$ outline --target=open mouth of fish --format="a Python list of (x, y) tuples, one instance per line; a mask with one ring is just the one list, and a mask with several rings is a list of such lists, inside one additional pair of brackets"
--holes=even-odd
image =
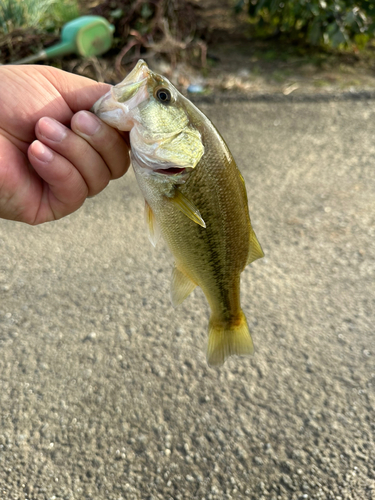
[(166, 175), (173, 175), (185, 173), (187, 170), (186, 168), (170, 167), (172, 168), (162, 169), (153, 169), (154, 172)]
[(192, 172), (194, 167), (185, 166), (181, 166), (175, 163), (166, 163), (160, 162), (149, 156), (144, 156), (137, 151), (134, 147), (132, 150), (132, 160), (136, 162), (138, 166), (142, 168), (146, 172), (152, 175), (158, 174), (159, 175), (163, 175), (165, 177), (175, 177), (180, 183), (184, 183)]
[(186, 175), (192, 171), (192, 168), (188, 167), (181, 167), (174, 165), (166, 165), (154, 163), (148, 158), (144, 158), (138, 154), (137, 150), (132, 150), (132, 160), (136, 162), (136, 163), (146, 171), (151, 174), (161, 174), (165, 176), (179, 176), (180, 179), (185, 179)]

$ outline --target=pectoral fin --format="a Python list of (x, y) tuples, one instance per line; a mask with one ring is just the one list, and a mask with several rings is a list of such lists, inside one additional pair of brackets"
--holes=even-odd
[(251, 229), (250, 235), (250, 239), (249, 250), (248, 259), (246, 263), (246, 265), (247, 265), (256, 260), (265, 256), (259, 242), (258, 241), (254, 231), (252, 230)]
[(176, 267), (175, 266), (172, 273), (171, 288), (171, 297), (172, 305), (175, 307), (182, 303), (185, 298), (194, 290), (197, 285), (189, 278)]
[(198, 224), (204, 228), (206, 228), (206, 225), (199, 211), (193, 203), (183, 194), (177, 189), (175, 191), (175, 196), (172, 198), (168, 198), (170, 202), (174, 204), (177, 209), (183, 213), (194, 222)]
[(160, 237), (160, 231), (155, 218), (154, 214), (146, 200), (145, 202), (145, 208), (144, 213), (148, 237), (152, 245), (155, 247)]

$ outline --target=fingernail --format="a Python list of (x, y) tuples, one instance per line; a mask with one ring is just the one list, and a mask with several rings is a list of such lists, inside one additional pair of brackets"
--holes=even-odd
[(42, 135), (48, 139), (55, 142), (61, 142), (67, 135), (67, 128), (55, 120), (51, 118), (47, 117), (43, 117), (39, 122), (39, 128)]
[(75, 118), (75, 124), (78, 130), (87, 136), (91, 136), (98, 132), (101, 126), (100, 120), (90, 113), (86, 111), (78, 112)]
[(54, 157), (52, 150), (39, 141), (35, 140), (32, 144), (32, 153), (39, 161), (46, 162), (51, 162)]

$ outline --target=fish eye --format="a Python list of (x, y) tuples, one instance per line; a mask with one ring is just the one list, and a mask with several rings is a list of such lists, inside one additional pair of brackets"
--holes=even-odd
[(165, 88), (159, 88), (156, 92), (156, 98), (162, 103), (169, 103), (171, 100), (171, 94), (169, 90)]

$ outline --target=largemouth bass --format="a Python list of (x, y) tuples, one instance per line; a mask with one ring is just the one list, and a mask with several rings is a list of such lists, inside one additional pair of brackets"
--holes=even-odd
[(211, 309), (207, 355), (209, 365), (221, 365), (229, 355), (253, 354), (253, 345), (246, 319), (240, 304), (240, 275), (246, 265), (263, 256), (263, 252), (251, 226), (244, 180), (226, 144), (210, 120), (166, 79), (150, 70), (144, 61), (140, 60), (130, 74), (119, 84), (115, 86), (94, 105), (93, 110), (98, 117), (111, 126), (123, 131), (130, 131), (131, 160), (138, 183), (145, 199), (145, 214), (151, 242), (155, 244), (158, 233), (163, 236), (175, 259), (175, 266), (172, 274), (171, 297), (173, 305), (179, 305), (198, 285), (203, 290)]

